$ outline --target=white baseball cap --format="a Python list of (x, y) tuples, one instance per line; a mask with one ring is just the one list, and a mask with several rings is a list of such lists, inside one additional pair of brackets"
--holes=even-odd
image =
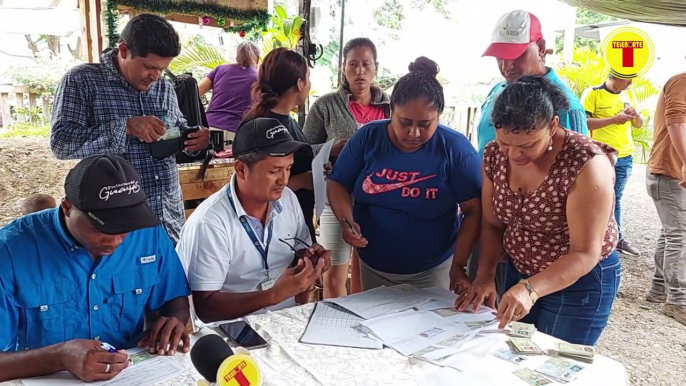
[(528, 12), (520, 10), (515, 10), (502, 16), (497, 23), (492, 35), (491, 43), (482, 56), (492, 56), (500, 59), (509, 60), (513, 60), (522, 55), (530, 43), (540, 40), (543, 37), (540, 22), (536, 16)]

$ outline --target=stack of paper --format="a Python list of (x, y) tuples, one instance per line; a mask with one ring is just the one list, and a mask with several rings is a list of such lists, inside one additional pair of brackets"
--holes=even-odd
[(409, 356), (434, 345), (450, 346), (454, 344), (451, 340), (462, 340), (470, 330), (459, 326), (431, 312), (417, 312), (412, 310), (401, 312), (364, 321), (360, 324), (366, 327), (376, 336), (386, 344), (404, 355)]
[(404, 311), (423, 304), (429, 302), (431, 298), (414, 287), (405, 284), (389, 287), (381, 287), (353, 295), (331, 299), (323, 300), (326, 302), (335, 303), (365, 319), (369, 319), (398, 312)]

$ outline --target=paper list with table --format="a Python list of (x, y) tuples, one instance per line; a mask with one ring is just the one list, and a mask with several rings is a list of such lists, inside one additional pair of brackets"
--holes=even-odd
[(416, 356), (428, 360), (437, 360), (456, 353), (467, 343), (485, 329), (494, 328), (495, 311), (482, 306), (477, 313), (455, 311), (453, 307), (455, 295), (440, 288), (418, 289), (409, 285), (399, 285), (390, 287), (381, 287), (354, 295), (326, 300), (317, 304), (306, 329), (300, 341), (303, 343), (374, 349), (380, 349), (384, 344), (407, 356)]
[[(435, 375), (430, 374), (418, 384), (430, 380), (432, 385), (454, 384), (454, 374), (461, 374), (460, 379), (466, 380), (476, 375), (482, 383), (467, 382), (463, 384), (495, 385), (500, 384), (544, 385), (578, 383), (577, 378), (583, 380), (603, 372), (597, 366), (591, 373), (587, 368), (591, 365), (582, 363), (587, 360), (593, 361), (594, 351), (587, 357), (580, 357), (587, 349), (563, 343), (556, 344), (553, 350), (541, 350), (531, 339), (536, 330), (534, 326), (516, 322), (503, 331), (498, 330), (495, 310), (481, 305), (475, 313), (470, 309), (460, 313), (453, 308), (457, 295), (440, 288), (419, 289), (408, 285), (399, 285), (390, 287), (382, 287), (362, 293), (323, 301), (317, 304), (309, 323), (301, 339), (301, 343), (375, 349), (382, 345), (393, 349), (410, 360), (414, 359), (442, 366)], [(500, 371), (492, 373), (494, 367)], [(547, 340), (555, 339), (546, 335)]]
[(131, 356), (132, 363), (113, 379), (108, 381), (86, 382), (80, 381), (71, 374), (67, 372), (61, 372), (42, 377), (29, 378), (21, 380), (24, 386), (67, 386), (84, 385), (107, 386), (141, 386), (164, 382), (174, 378), (186, 372), (184, 368), (169, 357), (159, 356), (148, 353), (146, 348), (138, 348), (125, 351)]

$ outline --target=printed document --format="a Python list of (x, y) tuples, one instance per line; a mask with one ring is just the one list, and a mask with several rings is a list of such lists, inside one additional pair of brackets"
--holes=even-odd
[(319, 302), (316, 305), (305, 331), (300, 340), (301, 343), (316, 344), (335, 346), (360, 348), (375, 349), (383, 349), (383, 344), (377, 340), (370, 337), (362, 331), (360, 323), (363, 319), (338, 305), (331, 303)]
[(68, 372), (61, 372), (48, 376), (22, 379), (22, 383), (26, 386), (72, 386), (79, 385), (112, 386), (139, 386), (155, 384), (169, 380), (185, 373), (185, 369), (169, 357), (153, 355), (148, 353), (146, 348), (138, 348), (125, 351), (131, 356), (133, 363), (114, 378), (108, 381), (88, 382), (88, 383), (80, 381)]
[(380, 287), (360, 293), (342, 297), (323, 300), (326, 302), (335, 303), (365, 319), (370, 319), (410, 309), (421, 305), (431, 300), (431, 298), (422, 293), (416, 288), (410, 285), (404, 284), (388, 287)]
[(409, 356), (418, 353), (422, 355), (421, 351), (433, 346), (444, 348), (453, 346), (464, 340), (471, 331), (469, 328), (455, 324), (432, 312), (417, 312), (413, 310), (405, 311), (364, 321), (360, 323), (369, 329), (387, 345), (393, 348), (405, 356)]

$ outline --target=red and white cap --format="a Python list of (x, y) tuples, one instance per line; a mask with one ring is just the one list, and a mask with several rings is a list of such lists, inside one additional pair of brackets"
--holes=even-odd
[(491, 38), (491, 43), (482, 56), (492, 56), (500, 59), (509, 60), (513, 60), (522, 55), (530, 43), (537, 41), (543, 37), (540, 22), (536, 16), (528, 12), (520, 10), (515, 10), (502, 16), (497, 23)]

